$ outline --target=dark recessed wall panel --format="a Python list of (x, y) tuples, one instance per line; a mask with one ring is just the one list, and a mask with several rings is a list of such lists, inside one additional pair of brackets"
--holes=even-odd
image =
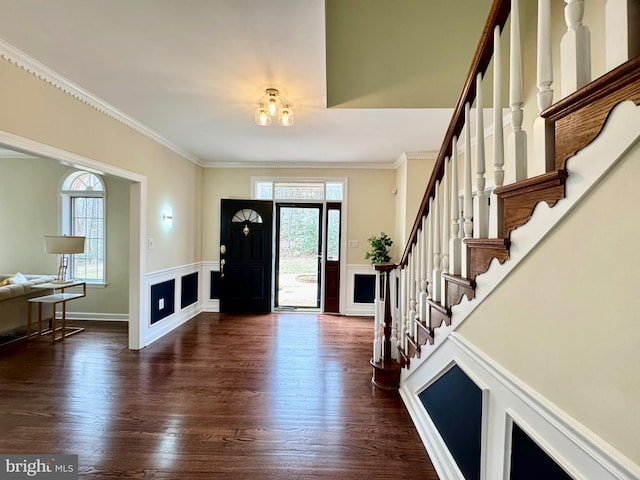
[(511, 471), (510, 480), (573, 480), (567, 473), (516, 424), (514, 422), (512, 432)]
[(210, 294), (209, 299), (220, 299), (221, 295), (221, 272), (217, 271), (211, 271), (210, 282)]
[(186, 275), (181, 278), (181, 307), (182, 309), (197, 302), (198, 298), (198, 271), (190, 274)]
[(455, 364), (454, 366), (435, 382), (420, 393), (419, 397), (463, 474), (466, 479), (480, 479), (481, 445), (482, 403), (482, 390)]
[(374, 274), (369, 275), (365, 274), (354, 274), (354, 303), (374, 303), (375, 293), (375, 285), (376, 275)]
[(151, 294), (150, 317), (151, 325), (174, 313), (175, 311), (175, 280), (171, 280), (157, 284), (151, 286)]

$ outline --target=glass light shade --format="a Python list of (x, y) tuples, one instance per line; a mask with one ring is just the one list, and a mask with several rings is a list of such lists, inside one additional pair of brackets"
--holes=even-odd
[(258, 125), (263, 126), (267, 126), (271, 125), (271, 118), (263, 103), (255, 110), (255, 121)]
[(268, 112), (271, 116), (278, 116), (279, 99), (277, 90), (267, 90), (266, 95), (267, 106)]
[(294, 121), (294, 115), (292, 110), (288, 106), (284, 106), (280, 111), (278, 117), (278, 123), (283, 126), (289, 126), (293, 125)]

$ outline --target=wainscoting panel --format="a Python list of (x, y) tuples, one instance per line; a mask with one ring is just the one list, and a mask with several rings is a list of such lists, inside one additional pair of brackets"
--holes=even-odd
[(221, 279), (220, 266), (219, 262), (202, 262), (202, 282), (201, 299), (202, 311), (209, 312), (219, 312), (220, 290), (221, 286), (220, 283)]
[(482, 423), (483, 404), (482, 391), (464, 372), (459, 366), (455, 364), (424, 390), (418, 396), (463, 474), (467, 479), (480, 478), (481, 466)]
[(373, 301), (375, 296), (375, 282), (376, 274), (371, 265), (363, 265), (349, 264), (346, 267), (345, 315), (360, 316), (374, 316), (375, 306)]
[[(436, 425), (437, 421), (432, 418), (420, 399), (420, 394), (450, 369), (452, 364), (458, 364), (475, 384), (481, 386), (483, 393), (482, 463), (480, 480), (511, 480), (512, 454), (518, 464), (514, 479), (541, 478), (566, 478), (562, 477), (547, 477), (545, 473), (534, 477), (519, 476), (525, 463), (524, 458), (539, 447), (549, 464), (544, 468), (552, 469), (559, 464), (561, 475), (567, 473), (567, 478), (577, 478), (607, 480), (630, 480), (640, 478), (638, 467), (618, 451), (545, 398), (536, 393), (490, 359), (454, 331), (430, 356), (428, 361), (402, 372), (400, 393), (436, 469), (442, 480), (454, 479), (463, 480), (464, 476)], [(526, 439), (511, 427), (515, 424), (526, 434)]]
[(174, 278), (157, 284), (151, 285), (150, 302), (150, 323), (152, 325), (175, 313), (175, 292), (176, 282)]
[[(201, 304), (197, 300), (202, 288), (199, 284), (199, 278), (203, 278), (200, 264), (192, 264), (151, 273), (144, 277), (146, 291), (149, 292), (149, 302), (148, 309), (149, 313), (148, 326), (143, 331), (145, 332), (143, 344), (148, 345), (165, 335), (202, 311)], [(163, 299), (163, 305), (159, 302)], [(190, 301), (195, 297), (195, 301)], [(180, 299), (179, 303), (175, 299)]]
[(199, 272), (195, 272), (181, 277), (181, 308), (183, 309), (197, 302), (199, 289), (198, 288)]

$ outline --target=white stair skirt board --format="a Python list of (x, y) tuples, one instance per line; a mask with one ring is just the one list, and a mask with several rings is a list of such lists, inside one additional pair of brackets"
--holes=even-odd
[[(465, 296), (461, 303), (452, 308), (452, 330), (462, 323), (518, 265), (538, 243), (542, 241), (553, 229), (624, 155), (634, 143), (640, 139), (640, 107), (628, 100), (619, 104), (612, 110), (602, 130), (593, 142), (567, 161), (568, 177), (566, 181), (567, 197), (559, 201), (552, 209), (545, 202), (541, 202), (536, 206), (530, 219), (526, 224), (512, 231), (509, 261), (501, 264), (494, 258), (488, 271), (476, 278), (475, 298), (469, 301)], [(401, 382), (405, 381), (417, 372), (420, 366), (439, 346), (446, 333), (436, 330), (436, 340), (433, 345), (422, 345), (420, 358), (412, 358), (410, 370), (403, 369)]]
[(423, 441), (439, 476), (444, 480), (464, 479), (418, 397), (420, 392), (454, 363), (460, 366), (473, 381), (489, 394), (483, 396), (483, 455), (482, 460), (484, 480), (500, 480), (505, 478), (511, 454), (507, 449), (510, 442), (510, 421), (515, 420), (532, 438), (543, 439), (541, 448), (575, 478), (606, 480), (636, 479), (640, 477), (640, 470), (630, 460), (538, 394), (480, 352), (454, 332), (442, 344), (426, 363), (401, 385), (400, 394)]

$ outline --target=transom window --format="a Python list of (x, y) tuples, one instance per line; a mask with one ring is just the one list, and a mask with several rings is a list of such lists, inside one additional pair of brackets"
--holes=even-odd
[(66, 176), (62, 183), (61, 193), (62, 203), (62, 234), (85, 236), (85, 253), (71, 256), (70, 267), (73, 278), (95, 283), (105, 283), (105, 277), (105, 196), (106, 192), (102, 179), (95, 174), (83, 171), (74, 171)]
[(324, 200), (335, 201), (343, 201), (343, 182), (329, 181), (322, 181), (318, 182), (310, 181), (293, 181), (289, 182), (285, 181), (257, 180), (254, 183), (254, 198), (264, 200), (305, 200), (320, 201)]

